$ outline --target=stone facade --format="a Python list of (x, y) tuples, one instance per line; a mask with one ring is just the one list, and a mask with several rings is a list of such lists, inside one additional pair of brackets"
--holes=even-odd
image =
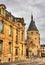
[(44, 50), (41, 49), (44, 48), (45, 48), (45, 46), (41, 46), (40, 43), (40, 35), (39, 31), (36, 26), (35, 23), (35, 21), (33, 19), (33, 15), (31, 15), (31, 22), (27, 31), (27, 40), (25, 43), (25, 26), (24, 19), (22, 18), (14, 17), (11, 13), (6, 10), (6, 6), (4, 4), (0, 4), (0, 62), (6, 62), (10, 61), (11, 62), (17, 60), (24, 60), (31, 57), (41, 57), (43, 55), (42, 50), (44, 53), (45, 54)]
[[(21, 59), (19, 60), (24, 59), (26, 58), (25, 47), (25, 37), (24, 39), (25, 35), (24, 37), (25, 33), (24, 34), (25, 30), (25, 26), (24, 19), (23, 18), (19, 18), (15, 17), (9, 12), (6, 10), (6, 6), (2, 4), (0, 4), (0, 22), (3, 22), (3, 26), (1, 27), (0, 27), (2, 30), (0, 33), (0, 62), (16, 61), (14, 60), (19, 59), (17, 60)], [(2, 46), (2, 50), (1, 48)]]
[(27, 39), (28, 43), (27, 44), (28, 48), (27, 46), (28, 52), (29, 59), (31, 57), (36, 57), (34, 56), (38, 57), (39, 55), (40, 43), (40, 35), (38, 30), (33, 19), (33, 15), (31, 15), (31, 22), (27, 31)]

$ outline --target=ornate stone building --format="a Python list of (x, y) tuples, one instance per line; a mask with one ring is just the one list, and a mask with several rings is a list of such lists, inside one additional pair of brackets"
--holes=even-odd
[(0, 62), (16, 61), (14, 60), (19, 59), (21, 59), (19, 60), (24, 59), (26, 58), (25, 47), (25, 39), (24, 36), (25, 38), (24, 34), (25, 36), (24, 30), (25, 32), (25, 26), (24, 19), (23, 18), (19, 18), (15, 17), (9, 12), (6, 10), (6, 6), (4, 4), (0, 4)]
[[(14, 61), (18, 59), (18, 60), (23, 60), (27, 58), (30, 58), (30, 57), (35, 57), (35, 56), (38, 57), (41, 56), (41, 54), (43, 55), (43, 53), (42, 53), (42, 47), (44, 48), (45, 47), (40, 45), (40, 34), (39, 34), (39, 31), (36, 26), (36, 28), (35, 21), (33, 20), (33, 15), (31, 15), (31, 22), (27, 31), (27, 42), (25, 42), (25, 23), (24, 23), (24, 19), (22, 18), (15, 17), (9, 12), (6, 10), (6, 6), (4, 4), (0, 4), (0, 62), (8, 62), (9, 60), (10, 62)], [(43, 51), (45, 55), (45, 52)], [(40, 46), (41, 46), (41, 47)]]
[(27, 33), (27, 41), (28, 39), (27, 46), (27, 55), (30, 59), (30, 57), (36, 57), (34, 56), (38, 57), (39, 55), (40, 43), (40, 36), (39, 31), (36, 26), (35, 23), (35, 21), (33, 19), (33, 15), (31, 15), (31, 22), (28, 28)]

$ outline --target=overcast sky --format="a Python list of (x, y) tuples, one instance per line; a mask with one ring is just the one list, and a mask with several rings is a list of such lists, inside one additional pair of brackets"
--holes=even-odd
[(40, 33), (41, 40), (41, 44), (45, 44), (45, 0), (0, 0), (0, 4), (5, 4), (7, 8), (7, 10), (13, 14), (15, 16), (19, 17), (23, 17), (25, 21), (26, 25), (25, 29), (26, 28), (27, 31), (30, 21), (31, 21), (31, 13), (33, 13), (33, 16), (37, 27)]

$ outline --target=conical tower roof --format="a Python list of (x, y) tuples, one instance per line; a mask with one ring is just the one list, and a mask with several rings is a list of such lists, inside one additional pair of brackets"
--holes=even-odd
[(29, 24), (28, 31), (33, 30), (39, 31), (38, 30), (35, 24), (35, 21), (33, 21), (33, 15), (31, 15), (31, 23)]

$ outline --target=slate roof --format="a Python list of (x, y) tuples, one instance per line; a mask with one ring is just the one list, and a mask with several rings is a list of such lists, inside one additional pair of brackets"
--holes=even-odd
[(33, 21), (33, 14), (31, 17), (31, 23), (29, 24), (28, 31), (33, 30), (39, 31), (38, 30), (35, 24), (35, 21)]

